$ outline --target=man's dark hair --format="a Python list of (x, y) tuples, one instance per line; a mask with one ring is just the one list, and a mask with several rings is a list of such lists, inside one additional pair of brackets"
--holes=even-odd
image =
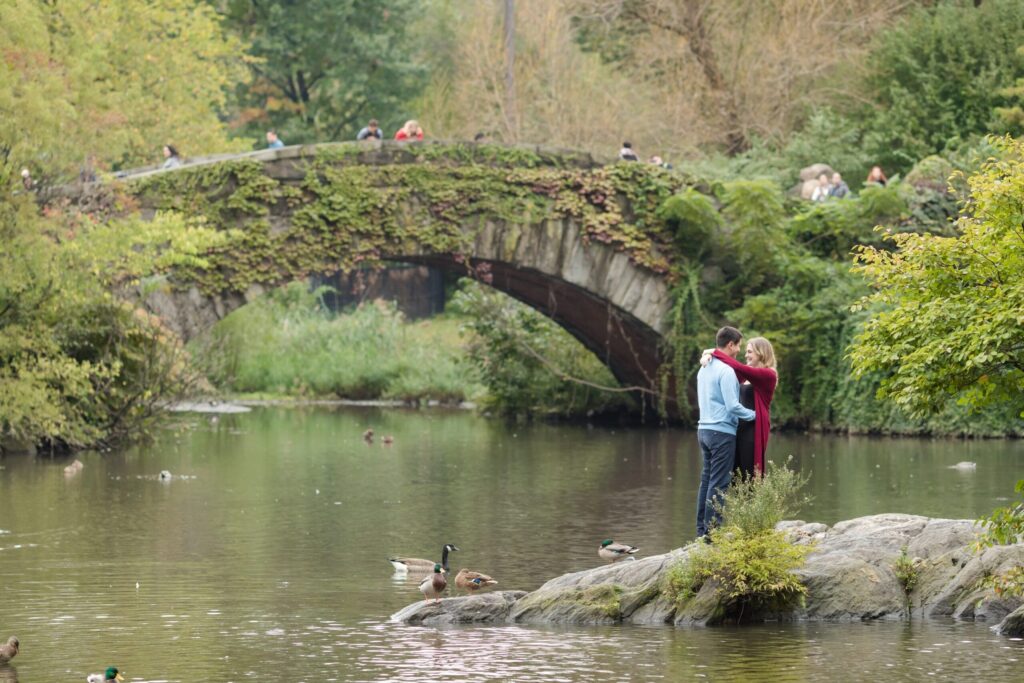
[(377, 119), (373, 118), (375, 119), (370, 119), (368, 124), (369, 126), (378, 127), (379, 125)]
[(626, 148), (630, 148), (632, 147), (631, 142), (627, 141), (623, 142), (623, 147)]
[(738, 343), (743, 339), (741, 332), (736, 328), (729, 326), (724, 326), (716, 333), (716, 347), (723, 350), (729, 343), (734, 342)]

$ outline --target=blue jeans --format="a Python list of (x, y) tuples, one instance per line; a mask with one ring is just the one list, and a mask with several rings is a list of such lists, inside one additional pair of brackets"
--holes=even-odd
[(702, 466), (701, 481), (697, 501), (696, 531), (698, 537), (705, 536), (710, 529), (720, 521), (720, 515), (714, 510), (713, 501), (722, 499), (720, 494), (728, 488), (731, 480), (736, 448), (736, 435), (712, 430), (699, 429), (697, 433), (702, 456)]

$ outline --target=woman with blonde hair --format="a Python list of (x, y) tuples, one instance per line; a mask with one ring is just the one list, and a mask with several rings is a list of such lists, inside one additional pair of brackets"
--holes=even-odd
[(745, 353), (746, 365), (717, 349), (712, 350), (710, 355), (733, 368), (740, 382), (740, 403), (756, 412), (754, 422), (740, 420), (736, 435), (736, 457), (734, 469), (739, 469), (744, 477), (762, 476), (764, 472), (764, 460), (770, 433), (770, 407), (778, 380), (774, 350), (770, 342), (763, 337), (753, 337), (747, 343)]
[(396, 133), (394, 137), (395, 140), (423, 140), (424, 136), (424, 132), (416, 120), (408, 120)]

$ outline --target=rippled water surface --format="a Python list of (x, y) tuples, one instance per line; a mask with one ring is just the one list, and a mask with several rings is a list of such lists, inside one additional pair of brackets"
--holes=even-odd
[[(120, 452), (81, 454), (82, 472), (65, 476), (66, 459), (8, 455), (0, 463), (0, 639), (16, 633), (23, 645), (13, 667), (0, 667), (0, 682), (43, 683), (79, 679), (114, 663), (133, 681), (383, 681), (388, 680), (637, 681), (705, 678), (712, 680), (1023, 680), (1024, 643), (991, 635), (988, 624), (942, 622), (768, 625), (700, 630), (657, 628), (407, 627), (390, 623), (387, 616), (419, 597), (415, 583), (394, 577), (384, 558), (394, 553), (434, 558), (446, 541), (460, 546), (451, 563), (494, 574), (504, 588), (532, 589), (554, 575), (597, 565), (596, 547), (603, 537), (627, 540), (653, 555), (690, 540), (699, 466), (694, 433), (674, 430), (616, 430), (570, 426), (512, 426), (462, 413), (313, 408), (261, 408), (242, 415), (182, 418), (149, 445)], [(1013, 481), (1024, 476), (1024, 444), (1016, 441), (962, 442), (775, 435), (771, 451), (776, 459), (792, 452), (796, 466), (810, 473), (814, 500), (800, 516), (827, 523), (880, 511), (973, 518), (1010, 499)], [(950, 468), (964, 460), (978, 463), (972, 472)], [(360, 436), (370, 426), (379, 436), (371, 445)], [(172, 471), (172, 481), (160, 481), (160, 470)], [(394, 435), (394, 445), (381, 444), (382, 435)]]

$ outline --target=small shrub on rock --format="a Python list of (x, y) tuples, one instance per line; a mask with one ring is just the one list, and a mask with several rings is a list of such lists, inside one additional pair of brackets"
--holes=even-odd
[(783, 518), (796, 512), (800, 503), (807, 500), (799, 494), (807, 479), (784, 466), (770, 465), (765, 477), (737, 481), (725, 495), (722, 506), (723, 524), (710, 532), (710, 544), (695, 546), (686, 558), (668, 571), (663, 589), (666, 596), (682, 607), (707, 585), (713, 586), (722, 617), (740, 621), (759, 612), (777, 612), (790, 610), (801, 602), (807, 590), (794, 573), (802, 564), (814, 546), (791, 544), (785, 535), (774, 528)]
[[(980, 553), (991, 546), (1016, 544), (1024, 540), (1024, 499), (1014, 504), (994, 510), (992, 514), (978, 521), (986, 529), (975, 545), (975, 552)], [(1018, 597), (1024, 595), (1024, 567), (1016, 566), (999, 575), (985, 576), (982, 581), (983, 586), (993, 589), (998, 596)], [(1019, 480), (1014, 490), (1024, 498), (1024, 480)]]

